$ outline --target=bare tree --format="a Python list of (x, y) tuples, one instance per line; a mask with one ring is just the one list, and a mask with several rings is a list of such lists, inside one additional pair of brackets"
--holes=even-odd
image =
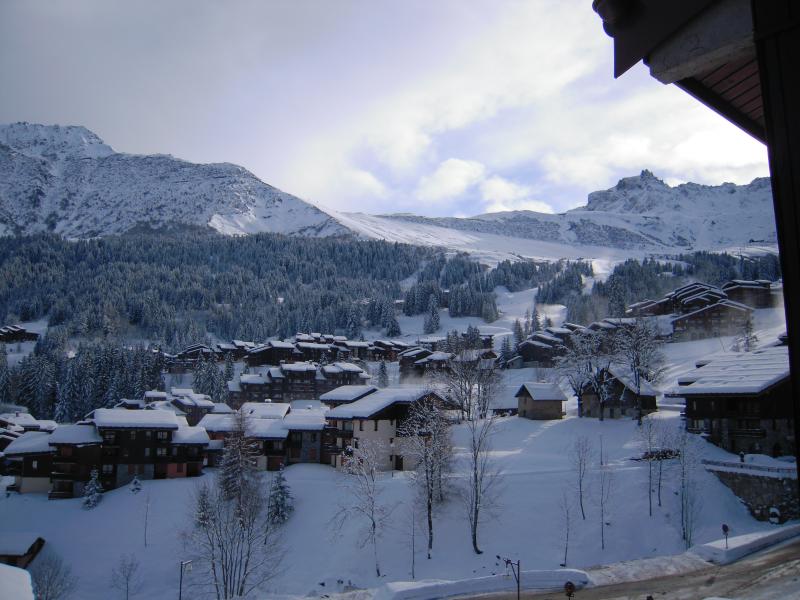
[(601, 466), (597, 474), (596, 496), (595, 500), (600, 510), (601, 549), (605, 549), (605, 534), (606, 520), (609, 509), (612, 503), (612, 497), (614, 490), (614, 476), (612, 471), (606, 467)]
[(213, 486), (206, 483), (199, 486), (195, 493), (192, 528), (186, 533), (186, 546), (194, 552), (194, 560), (205, 572), (204, 584), (210, 587), (218, 600), (245, 597), (267, 582), (279, 572), (283, 556), (282, 545), (276, 533), (280, 530), (270, 523), (267, 513), (268, 500), (262, 485), (254, 479), (243, 479), (237, 495), (230, 497), (219, 479)]
[(491, 400), (497, 388), (499, 380), (499, 376), (494, 362), (481, 360), (476, 352), (470, 353), (468, 349), (460, 349), (436, 377), (441, 386), (447, 399), (460, 411), (462, 419), (471, 420), (474, 416), (481, 419), (488, 414)]
[(577, 493), (582, 519), (586, 519), (584, 507), (584, 495), (586, 484), (586, 476), (588, 468), (592, 455), (591, 444), (587, 436), (578, 436), (574, 441), (572, 446), (569, 452), (569, 456), (575, 476), (575, 488)]
[(617, 337), (617, 360), (630, 372), (636, 392), (636, 400), (637, 420), (641, 425), (643, 413), (641, 403), (641, 389), (643, 381), (655, 383), (660, 379), (664, 371), (664, 356), (661, 350), (663, 343), (660, 339), (656, 327), (649, 321), (642, 319), (637, 319), (632, 327), (621, 329)]
[(45, 549), (36, 558), (29, 570), (36, 600), (62, 600), (70, 597), (76, 586), (78, 580), (71, 574), (71, 568), (63, 562), (62, 558), (52, 550)]
[(591, 387), (594, 370), (595, 357), (599, 354), (599, 338), (593, 333), (575, 333), (571, 338), (562, 355), (556, 358), (555, 372), (557, 377), (566, 379), (573, 392), (579, 400), (579, 407), (581, 396)]
[(434, 537), (433, 528), (433, 518), (434, 504), (444, 500), (445, 477), (452, 455), (452, 444), (448, 423), (442, 410), (435, 402), (426, 400), (412, 405), (407, 418), (398, 432), (401, 437), (403, 454), (413, 467), (412, 478), (425, 509), (427, 521), (427, 559), (431, 558)]
[(564, 560), (561, 564), (562, 567), (567, 567), (568, 557), (569, 542), (572, 523), (572, 519), (573, 505), (570, 499), (570, 495), (567, 489), (563, 489), (559, 503), (559, 507), (562, 520), (562, 530), (564, 538)]
[(692, 546), (694, 530), (701, 505), (701, 500), (697, 492), (697, 474), (700, 462), (696, 438), (683, 429), (675, 439), (678, 463), (677, 474), (681, 512), (681, 534), (687, 549)]
[(139, 593), (143, 584), (143, 579), (141, 573), (139, 572), (140, 564), (137, 558), (133, 554), (121, 556), (117, 564), (112, 571), (111, 576), (110, 585), (112, 588), (120, 591), (126, 600)]
[(665, 464), (669, 465), (669, 460), (675, 458), (675, 453), (672, 449), (673, 441), (673, 432), (671, 428), (663, 422), (659, 422), (656, 429), (656, 437), (658, 448), (657, 496), (658, 507), (662, 507), (662, 485), (664, 477)]
[(382, 454), (380, 444), (369, 440), (361, 440), (358, 448), (353, 450), (353, 454), (344, 465), (343, 469), (347, 476), (344, 485), (348, 493), (349, 498), (341, 504), (330, 525), (338, 532), (348, 520), (355, 519), (365, 524), (364, 531), (360, 542), (362, 547), (368, 543), (372, 546), (375, 563), (376, 577), (381, 576), (377, 544), (393, 508), (385, 503), (382, 497), (383, 487), (379, 470)]
[(648, 480), (647, 484), (648, 498), (649, 516), (653, 516), (653, 464), (657, 459), (658, 454), (657, 449), (657, 430), (656, 425), (653, 419), (648, 418), (643, 421), (639, 432), (639, 436), (642, 443), (643, 451), (643, 460), (645, 460), (648, 466)]

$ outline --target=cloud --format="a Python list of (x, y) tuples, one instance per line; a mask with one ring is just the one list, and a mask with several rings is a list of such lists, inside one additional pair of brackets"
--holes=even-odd
[(421, 179), (416, 190), (416, 195), (420, 200), (438, 202), (451, 200), (463, 194), (470, 188), (482, 180), (485, 173), (485, 167), (479, 162), (453, 158), (443, 161), (433, 173)]
[(529, 186), (516, 183), (497, 175), (493, 175), (482, 182), (480, 186), (482, 199), (487, 203), (483, 209), (487, 212), (496, 212), (518, 210), (528, 210), (547, 213), (554, 213), (553, 208), (547, 203), (533, 198), (533, 189)]

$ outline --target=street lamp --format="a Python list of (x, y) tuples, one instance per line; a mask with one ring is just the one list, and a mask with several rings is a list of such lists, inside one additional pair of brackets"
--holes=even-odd
[(180, 561), (180, 568), (179, 591), (179, 600), (182, 600), (182, 583), (184, 571), (191, 572), (192, 568), (192, 560)]
[(517, 586), (517, 600), (521, 599), (520, 598), (520, 583), (521, 575), (520, 564), (520, 560), (514, 561), (508, 558), (502, 557), (500, 555), (496, 555), (497, 560), (503, 561), (508, 569), (509, 565), (515, 578)]

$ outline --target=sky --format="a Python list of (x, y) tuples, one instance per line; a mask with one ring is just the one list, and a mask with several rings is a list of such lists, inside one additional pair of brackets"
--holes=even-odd
[(321, 206), (345, 212), (391, 213), (406, 212), (434, 216), (465, 216), (504, 210), (562, 211), (585, 204), (587, 194), (648, 168), (671, 185), (687, 181), (709, 184), (744, 183), (768, 174), (766, 148), (678, 89), (655, 81), (641, 63), (618, 80), (612, 77), (613, 46), (589, 0), (261, 0), (136, 0), (0, 0), (0, 123), (21, 121), (87, 126), (117, 151), (141, 154), (162, 153), (195, 162), (232, 162), (243, 166), (268, 183)]

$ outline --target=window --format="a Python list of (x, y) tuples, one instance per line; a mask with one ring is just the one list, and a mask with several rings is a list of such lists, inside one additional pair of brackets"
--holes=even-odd
[(378, 432), (378, 420), (376, 419), (372, 422), (374, 422), (374, 431)]
[(145, 447), (147, 448), (144, 448), (144, 456), (146, 457), (150, 457), (151, 453), (151, 449), (149, 447)]
[(144, 432), (145, 434), (145, 439), (151, 439), (152, 435), (152, 432), (148, 430)]
[(359, 431), (363, 431), (363, 420), (359, 420)]
[(36, 460), (32, 460), (31, 465), (33, 470), (39, 469), (38, 468), (38, 461)]
[(104, 475), (108, 475), (112, 474), (114, 469), (114, 465), (110, 464), (103, 464), (102, 467), (102, 472)]
[(177, 472), (179, 473), (183, 473), (184, 471), (184, 464), (182, 463), (178, 463), (177, 466)]
[(177, 456), (178, 452), (178, 448), (174, 446), (172, 448), (172, 456)]
[(311, 443), (312, 442), (316, 442), (317, 440), (317, 434), (313, 432), (309, 435)]
[(158, 431), (157, 434), (157, 439), (161, 441), (165, 441), (169, 439), (169, 435), (167, 431)]
[(131, 441), (136, 439), (136, 431), (131, 431), (129, 435)]
[(104, 432), (103, 437), (105, 442), (110, 444), (114, 444), (115, 440), (115, 436), (114, 432)]
[(156, 454), (158, 457), (162, 457), (166, 456), (166, 451), (167, 449), (163, 447), (160, 447), (156, 449)]

